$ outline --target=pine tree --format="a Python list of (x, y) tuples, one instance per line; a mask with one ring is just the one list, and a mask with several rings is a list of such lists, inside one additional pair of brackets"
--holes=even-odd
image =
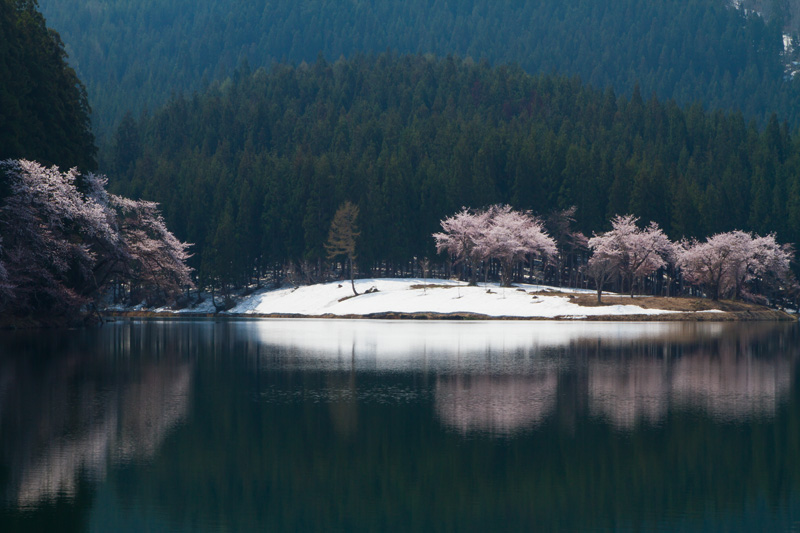
[(356, 257), (356, 240), (360, 234), (357, 223), (359, 212), (359, 207), (349, 201), (345, 201), (337, 210), (332, 221), (330, 228), (327, 242), (325, 246), (329, 260), (344, 254), (347, 259), (350, 273), (351, 285), (354, 295), (358, 295), (354, 283), (354, 273), (353, 262)]

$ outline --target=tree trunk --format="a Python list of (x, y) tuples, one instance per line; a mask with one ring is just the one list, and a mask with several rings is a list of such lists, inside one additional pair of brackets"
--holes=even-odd
[(354, 279), (353, 262), (352, 257), (348, 257), (350, 273), (351, 283), (351, 287), (356, 297), (359, 293), (356, 290), (354, 283)]
[(501, 286), (506, 287), (510, 287), (511, 285), (512, 273), (513, 265), (508, 264), (502, 260), (501, 265)]
[(466, 265), (469, 271), (467, 277), (469, 286), (477, 286), (477, 275), (476, 262), (470, 259)]

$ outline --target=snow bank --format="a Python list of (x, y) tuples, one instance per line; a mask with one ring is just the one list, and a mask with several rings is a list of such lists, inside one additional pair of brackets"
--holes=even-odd
[[(229, 314), (292, 314), (316, 316), (328, 315), (339, 316), (392, 312), (397, 313), (467, 313), (498, 317), (555, 318), (584, 318), (589, 316), (628, 315), (657, 315), (675, 312), (666, 310), (646, 309), (636, 305), (614, 305), (598, 307), (583, 307), (571, 302), (568, 297), (561, 295), (530, 294), (531, 292), (552, 289), (533, 285), (518, 285), (512, 288), (503, 288), (494, 283), (472, 287), (456, 281), (429, 280), (436, 287), (420, 288), (425, 282), (421, 279), (362, 279), (356, 281), (356, 288), (360, 294), (354, 297), (349, 282), (336, 282), (293, 288), (264, 291), (251, 295), (230, 310)], [(562, 292), (591, 292), (576, 290), (558, 290)], [(376, 288), (377, 292), (365, 293)]]

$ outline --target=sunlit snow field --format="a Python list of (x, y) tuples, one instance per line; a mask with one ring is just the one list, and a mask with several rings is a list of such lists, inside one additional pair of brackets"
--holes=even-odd
[[(636, 305), (608, 305), (600, 307), (583, 307), (571, 302), (568, 293), (593, 292), (588, 290), (555, 288), (539, 285), (521, 284), (504, 288), (495, 283), (469, 286), (462, 282), (447, 280), (424, 280), (420, 278), (392, 279), (361, 279), (354, 281), (358, 296), (354, 296), (349, 280), (306, 286), (259, 291), (243, 299), (226, 313), (238, 315), (252, 315), (364, 316), (376, 313), (434, 313), (441, 314), (464, 313), (498, 317), (549, 318), (581, 318), (591, 316), (630, 315), (654, 315), (674, 313), (668, 310), (646, 309)], [(206, 301), (198, 307), (184, 309), (180, 312), (214, 312), (210, 302)], [(547, 291), (557, 291), (562, 294), (546, 295)], [(167, 307), (156, 310), (168, 312)], [(373, 288), (378, 292), (366, 293)]]

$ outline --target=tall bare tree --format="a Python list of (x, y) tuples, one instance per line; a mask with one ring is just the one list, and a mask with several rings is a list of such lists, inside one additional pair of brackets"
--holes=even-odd
[(328, 258), (331, 259), (344, 255), (347, 260), (350, 273), (351, 285), (354, 295), (358, 295), (354, 283), (354, 273), (353, 262), (356, 258), (356, 240), (360, 234), (357, 223), (357, 219), (359, 214), (359, 208), (354, 204), (349, 201), (345, 201), (337, 210), (331, 223), (328, 238), (325, 247)]

